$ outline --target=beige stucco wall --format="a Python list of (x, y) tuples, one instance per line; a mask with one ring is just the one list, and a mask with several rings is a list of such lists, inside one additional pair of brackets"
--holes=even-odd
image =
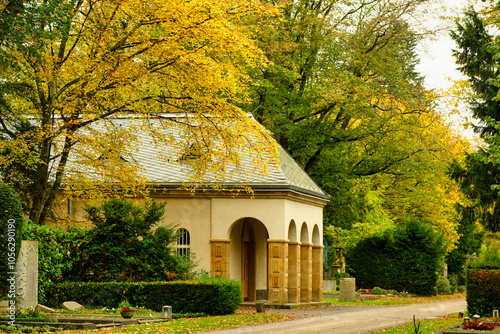
[(194, 253), (196, 262), (198, 263), (198, 269), (204, 269), (209, 272), (211, 260), (210, 254), (211, 222), (211, 199), (190, 197), (192, 198), (157, 200), (159, 202), (166, 202), (165, 210), (165, 214), (160, 225), (167, 226), (171, 224), (177, 225), (176, 229), (183, 228), (189, 231), (191, 244), (189, 249)]
[[(189, 196), (178, 198), (160, 198), (156, 201), (166, 203), (165, 214), (159, 226), (172, 225), (189, 230), (191, 241), (190, 249), (194, 253), (198, 265), (197, 269), (211, 270), (211, 239), (222, 239), (231, 240), (230, 249), (230, 278), (242, 280), (242, 251), (241, 236), (242, 220), (249, 217), (258, 222), (256, 232), (256, 289), (267, 289), (267, 239), (274, 240), (286, 240), (289, 236), (289, 228), (291, 221), (295, 222), (297, 240), (290, 240), (295, 241), (313, 242), (313, 232), (316, 228), (316, 240), (320, 245), (322, 241), (322, 207), (299, 201), (293, 200), (284, 196), (273, 198), (228, 198), (193, 197)], [(73, 201), (73, 217), (77, 220), (83, 220), (85, 214), (83, 201)], [(60, 213), (61, 216), (67, 215), (67, 206), (62, 202)], [(306, 237), (301, 236), (301, 231), (307, 231)], [(136, 203), (142, 203), (139, 199)]]
[(232, 225), (240, 219), (245, 217), (254, 218), (262, 222), (268, 230), (269, 238), (283, 238), (283, 230), (282, 225), (284, 220), (285, 202), (283, 199), (261, 199), (255, 198), (251, 199), (237, 198), (214, 198), (212, 204), (213, 238), (229, 238)]
[[(290, 240), (293, 241), (301, 241), (300, 238), (301, 229), (304, 224), (307, 226), (308, 234), (308, 238), (307, 242), (311, 243), (313, 239), (312, 237), (314, 226), (317, 225), (321, 236), (323, 232), (322, 224), (323, 214), (323, 208), (300, 202), (285, 200), (284, 214), (286, 223), (283, 226), (283, 238), (288, 238), (289, 232), (289, 227), (292, 220), (294, 221), (297, 229), (297, 234), (298, 240)], [(323, 244), (321, 240), (319, 244)]]

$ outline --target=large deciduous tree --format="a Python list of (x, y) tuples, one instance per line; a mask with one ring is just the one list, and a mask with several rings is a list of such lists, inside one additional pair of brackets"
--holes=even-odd
[(450, 208), (454, 203), (443, 200), (448, 196), (450, 184), (445, 177), (446, 163), (458, 150), (461, 141), (445, 124), (444, 119), (434, 109), (434, 95), (423, 88), (423, 80), (416, 71), (418, 60), (415, 49), (421, 35), (410, 18), (418, 15), (417, 7), (429, 1), (380, 1), (376, 0), (346, 1), (332, 1), (301, 0), (286, 2), (282, 5), (282, 20), (265, 17), (259, 24), (258, 43), (273, 64), (255, 73), (254, 101), (248, 108), (263, 124), (274, 132), (278, 140), (332, 197), (326, 209), (327, 223), (347, 229), (361, 223), (401, 222), (410, 217), (419, 217), (432, 222), (453, 241), (456, 237)]
[[(263, 55), (247, 36), (242, 20), (256, 12), (265, 13), (268, 8), (262, 4), (245, 1), (174, 0), (170, 1), (110, 0), (13, 0), (0, 3), (0, 171), (2, 179), (16, 185), (21, 194), (30, 219), (42, 225), (52, 209), (57, 192), (63, 185), (79, 188), (68, 178), (73, 175), (68, 164), (76, 147), (81, 144), (90, 145), (96, 153), (86, 157), (81, 153), (79, 163), (92, 165), (106, 175), (101, 184), (120, 184), (114, 190), (132, 191), (136, 189), (139, 167), (124, 163), (122, 158), (134, 143), (134, 134), (113, 126), (109, 121), (120, 115), (131, 113), (143, 115), (146, 123), (133, 131), (152, 131), (158, 141), (164, 140), (166, 145), (176, 145), (170, 138), (160, 136), (161, 132), (151, 128), (148, 117), (160, 113), (180, 112), (194, 116), (185, 118), (184, 131), (197, 145), (200, 155), (198, 171), (218, 169), (223, 172), (225, 163), (239, 164), (238, 148), (250, 139), (259, 138), (252, 147), (263, 157), (276, 155), (268, 133), (249, 119), (234, 103), (242, 103), (247, 99), (248, 69), (265, 67)], [(78, 195), (89, 195), (90, 189), (83, 189)], [(231, 126), (223, 126), (222, 120), (231, 120)], [(92, 125), (101, 124), (98, 132)], [(213, 145), (217, 140), (225, 145)]]

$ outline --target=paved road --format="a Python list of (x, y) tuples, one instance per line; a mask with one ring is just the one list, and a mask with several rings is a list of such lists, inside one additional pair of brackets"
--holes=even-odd
[[(216, 333), (225, 334), (256, 333), (254, 334), (316, 334), (314, 333), (355, 334), (370, 333), (374, 331), (396, 326), (402, 324), (412, 322), (414, 314), (417, 320), (435, 317), (452, 313), (461, 312), (465, 311), (466, 305), (465, 298), (430, 303), (406, 305), (402, 306), (372, 306), (352, 307), (346, 306), (326, 307), (314, 311), (310, 310), (311, 316), (299, 316), (300, 319), (281, 322), (224, 330), (209, 332), (212, 334)], [(316, 312), (320, 310), (320, 314)]]

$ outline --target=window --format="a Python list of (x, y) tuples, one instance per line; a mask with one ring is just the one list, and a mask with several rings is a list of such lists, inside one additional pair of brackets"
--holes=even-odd
[(190, 236), (189, 232), (185, 229), (181, 229), (178, 231), (177, 248), (178, 254), (181, 256), (190, 254), (189, 253), (190, 245)]

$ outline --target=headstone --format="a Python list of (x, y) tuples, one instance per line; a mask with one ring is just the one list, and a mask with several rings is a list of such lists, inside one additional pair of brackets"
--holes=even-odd
[(336, 280), (323, 280), (323, 291), (336, 291)]
[(80, 304), (74, 301), (67, 301), (63, 303), (62, 306), (63, 309), (68, 310), (74, 311), (75, 310), (84, 309), (84, 307)]
[(265, 313), (265, 304), (260, 302), (257, 302), (256, 305), (256, 312), (259, 313)]
[(339, 300), (342, 301), (356, 301), (355, 280), (355, 278), (340, 278), (340, 283)]
[(36, 311), (37, 310), (47, 313), (55, 313), (55, 310), (40, 304), (39, 303), (36, 307)]
[(172, 317), (172, 307), (167, 305), (162, 307), (162, 317), (171, 319)]
[(16, 282), (17, 296), (16, 307), (24, 309), (29, 308), (35, 308), (38, 303), (38, 241), (32, 241), (22, 240), (19, 252), (18, 260), (16, 266)]

